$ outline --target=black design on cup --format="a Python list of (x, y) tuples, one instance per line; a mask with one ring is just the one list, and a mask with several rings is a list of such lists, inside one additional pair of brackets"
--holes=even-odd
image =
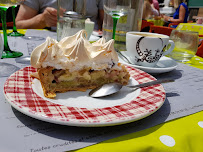
[(141, 37), (137, 42), (136, 47), (137, 52), (139, 56), (142, 56), (143, 55), (142, 50), (141, 52), (139, 45), (140, 45), (140, 41), (145, 37)]
[(160, 37), (159, 39), (161, 40), (162, 44), (163, 47), (163, 41)]
[[(159, 60), (163, 53), (163, 50), (160, 51), (159, 49), (155, 50), (156, 51), (155, 56), (152, 56), (152, 50), (146, 49), (143, 53), (142, 50), (140, 48), (140, 44), (141, 40), (142, 40), (146, 37), (141, 37), (137, 42), (136, 46), (136, 50), (139, 57), (136, 57), (135, 55), (135, 61), (138, 62), (143, 62), (145, 61), (149, 63), (153, 63)], [(163, 46), (163, 41), (160, 37), (159, 39), (161, 40)], [(164, 49), (166, 47), (165, 45)]]

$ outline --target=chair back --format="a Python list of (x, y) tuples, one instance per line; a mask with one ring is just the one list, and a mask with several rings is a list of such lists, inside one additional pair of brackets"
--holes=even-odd
[[(146, 21), (147, 20), (142, 20), (141, 31), (143, 31), (148, 32), (149, 30), (151, 25), (154, 25), (154, 23)], [(147, 29), (148, 31), (144, 30)]]
[(150, 31), (151, 33), (155, 33), (162, 34), (170, 36), (171, 33), (174, 28), (162, 26), (158, 26), (152, 25), (150, 27)]

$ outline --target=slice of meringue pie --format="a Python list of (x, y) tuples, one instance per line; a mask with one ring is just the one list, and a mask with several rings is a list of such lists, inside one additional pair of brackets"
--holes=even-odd
[(108, 83), (117, 82), (126, 85), (128, 82), (130, 76), (128, 72), (125, 67), (118, 62), (118, 57), (114, 49), (114, 39), (107, 42), (102, 38), (95, 42), (91, 44), (86, 38), (86, 31), (82, 30), (72, 36), (63, 38), (60, 42), (48, 37), (44, 43), (39, 46), (35, 48), (31, 55), (31, 65), (35, 68), (37, 68), (38, 76), (34, 76), (39, 79), (41, 83), (45, 97), (51, 98), (55, 98), (57, 92), (78, 91), (85, 91), (88, 89), (92, 89), (101, 85)]

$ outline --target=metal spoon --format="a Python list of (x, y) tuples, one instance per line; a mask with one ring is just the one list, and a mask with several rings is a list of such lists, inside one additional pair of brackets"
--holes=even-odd
[(115, 49), (119, 56), (124, 59), (124, 60), (130, 64), (132, 64), (127, 57), (126, 57), (117, 49)]
[[(96, 98), (101, 97), (107, 96), (115, 93), (119, 91), (123, 86), (122, 84), (118, 83), (108, 83), (110, 84), (105, 84), (101, 86), (91, 90), (89, 93), (89, 96), (94, 97)], [(174, 79), (161, 79), (163, 80), (158, 80), (152, 81), (145, 83), (140, 84), (132, 86), (127, 86), (125, 87), (133, 88), (133, 89), (145, 87), (157, 84), (169, 82), (174, 82)]]

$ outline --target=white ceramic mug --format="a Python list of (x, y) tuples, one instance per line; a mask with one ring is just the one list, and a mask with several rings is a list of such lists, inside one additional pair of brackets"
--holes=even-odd
[[(173, 41), (171, 40), (169, 40), (169, 36), (161, 34), (152, 33), (146, 32), (137, 32), (131, 31), (133, 32), (127, 32), (126, 35), (126, 50), (128, 51), (121, 51), (121, 52), (124, 56), (128, 58), (131, 63), (134, 64), (142, 66), (150, 67), (154, 67), (162, 56), (169, 54), (174, 48), (175, 46)], [(169, 44), (170, 44), (170, 48), (166, 50), (166, 49)]]

